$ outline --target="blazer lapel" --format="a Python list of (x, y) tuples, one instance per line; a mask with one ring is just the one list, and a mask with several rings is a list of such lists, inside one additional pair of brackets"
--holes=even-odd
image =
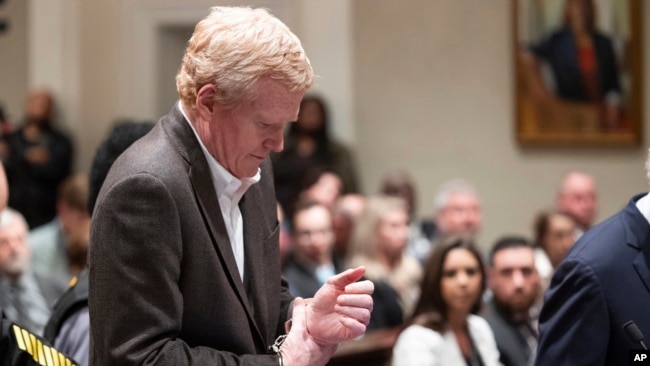
[(256, 324), (246, 291), (240, 277), (239, 273), (218, 201), (208, 164), (196, 136), (176, 105), (169, 114), (170, 118), (164, 121), (166, 129), (181, 153), (188, 163), (189, 167), (188, 173), (199, 206), (205, 219), (206, 225), (221, 263), (229, 280), (244, 308), (253, 326), (257, 331), (258, 340), (264, 343)]
[(268, 309), (267, 299), (265, 292), (265, 284), (267, 283), (263, 269), (265, 268), (264, 263), (265, 258), (263, 256), (264, 250), (261, 246), (266, 238), (263, 237), (264, 230), (259, 225), (260, 220), (253, 217), (260, 214), (259, 208), (255, 205), (260, 202), (259, 197), (259, 183), (251, 186), (240, 202), (240, 211), (241, 209), (244, 225), (244, 237), (246, 261), (246, 271), (245, 280), (248, 280), (250, 299), (255, 311), (254, 316), (262, 334), (268, 334), (268, 329), (264, 326), (269, 323), (267, 313), (264, 309)]
[(637, 273), (643, 282), (647, 290), (650, 292), (650, 269), (648, 266), (648, 262), (650, 258), (646, 250), (643, 250), (638, 253), (633, 262), (633, 266), (634, 266)]
[(633, 265), (637, 273), (648, 291), (650, 291), (650, 234), (650, 230), (648, 222), (639, 211), (636, 206), (636, 201), (642, 196), (637, 196), (632, 199), (624, 211), (624, 219), (627, 243), (631, 246), (639, 250), (633, 261)]
[(204, 170), (199, 167), (192, 166), (190, 169), (190, 178), (200, 207), (202, 211), (216, 250), (219, 255), (230, 281), (241, 299), (243, 304), (247, 307), (247, 311), (250, 311), (245, 289), (240, 278), (239, 271), (234, 256), (230, 240), (227, 233), (218, 201), (212, 183), (209, 170)]

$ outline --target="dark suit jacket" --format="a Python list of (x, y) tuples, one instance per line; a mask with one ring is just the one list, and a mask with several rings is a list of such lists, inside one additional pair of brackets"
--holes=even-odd
[(223, 220), (207, 162), (196, 137), (178, 108), (174, 107), (170, 113), (159, 121), (151, 132), (133, 145), (115, 161), (101, 189), (95, 209), (91, 231), (89, 305), (91, 320), (91, 365), (274, 365), (278, 363), (277, 356), (267, 354), (267, 348), (282, 331), (292, 300), (285, 282), (281, 280), (278, 241), (278, 225), (270, 161), (262, 163), (260, 182), (250, 187), (240, 203), (244, 224), (245, 278), (242, 284)]
[(496, 341), (500, 356), (500, 362), (505, 366), (523, 366), (528, 365), (528, 359), (531, 358), (532, 351), (525, 337), (518, 329), (518, 324), (511, 321), (503, 311), (496, 306), (494, 299), (486, 303), (482, 315), (486, 319), (492, 330)]
[[(563, 29), (554, 33), (542, 42), (531, 47), (531, 51), (538, 57), (547, 61), (552, 69), (557, 86), (558, 97), (575, 102), (589, 102), (588, 97), (584, 88), (581, 73), (579, 68), (577, 47), (572, 32), (568, 29)], [(598, 85), (603, 96), (612, 91), (620, 93), (619, 71), (616, 62), (616, 58), (611, 40), (603, 34), (594, 31), (592, 38), (597, 61), (598, 75)]]
[(630, 320), (634, 320), (644, 335), (650, 336), (650, 226), (634, 204), (643, 194), (633, 198), (623, 210), (585, 233), (575, 245), (553, 276), (540, 317), (540, 334), (536, 365), (544, 366), (549, 365), (628, 365), (629, 350), (642, 348), (630, 340), (620, 326)]
[[(314, 267), (307, 263), (297, 260), (294, 255), (290, 255), (284, 268), (283, 275), (288, 283), (289, 289), (293, 296), (299, 296), (305, 298), (312, 298), (322, 285), (317, 278)], [(334, 269), (337, 274), (339, 271), (339, 267), (334, 264)]]

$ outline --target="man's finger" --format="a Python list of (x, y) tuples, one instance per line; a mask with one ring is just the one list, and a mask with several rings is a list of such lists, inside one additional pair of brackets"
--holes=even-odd
[(366, 330), (366, 324), (362, 323), (355, 319), (346, 317), (341, 317), (341, 324), (347, 328), (350, 333), (349, 337), (347, 340), (356, 338), (364, 334)]
[(365, 273), (365, 267), (361, 266), (356, 268), (347, 270), (337, 275), (331, 277), (326, 281), (330, 284), (340, 288), (344, 288), (346, 286), (359, 280)]
[(363, 281), (355, 282), (348, 284), (345, 288), (345, 293), (350, 294), (367, 294), (371, 295), (374, 291), (374, 283), (368, 280)]
[(353, 294), (355, 295), (342, 294), (337, 297), (337, 304), (341, 306), (345, 306), (363, 308), (372, 310), (373, 306), (373, 301), (371, 296), (367, 294)]
[(306, 320), (305, 300), (297, 296), (293, 301), (292, 324), (292, 329), (296, 328), (297, 329), (301, 329), (306, 327)]
[(369, 323), (371, 316), (371, 310), (366, 308), (342, 306), (335, 306), (335, 311), (339, 314), (345, 317), (353, 319), (361, 323), (366, 325)]

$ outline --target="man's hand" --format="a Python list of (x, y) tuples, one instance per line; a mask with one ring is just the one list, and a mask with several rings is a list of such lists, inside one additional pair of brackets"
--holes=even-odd
[(285, 341), (280, 349), (283, 359), (285, 365), (298, 366), (314, 366), (325, 365), (334, 353), (336, 349), (337, 345), (325, 345), (317, 343), (309, 334), (306, 327), (306, 304), (304, 299), (300, 298), (296, 298), (293, 302), (292, 325)]
[(341, 342), (359, 337), (364, 333), (368, 324), (373, 306), (372, 294), (374, 290), (374, 284), (368, 280), (357, 282), (365, 272), (365, 267), (359, 267), (354, 269), (350, 269), (328, 279), (326, 283), (318, 290), (313, 299), (307, 300), (306, 319), (307, 329), (309, 333), (318, 343), (326, 345), (336, 345)]

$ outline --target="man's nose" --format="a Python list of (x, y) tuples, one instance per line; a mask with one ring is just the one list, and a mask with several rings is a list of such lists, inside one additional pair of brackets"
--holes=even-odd
[(275, 152), (280, 152), (283, 150), (284, 146), (284, 133), (285, 132), (281, 131), (272, 136), (268, 139), (267, 140), (267, 147), (271, 150)]
[(521, 271), (515, 271), (513, 274), (513, 282), (516, 287), (522, 287), (524, 282), (524, 277)]
[(457, 280), (459, 284), (464, 286), (465, 285), (468, 283), (468, 275), (464, 271), (460, 271), (457, 276)]

